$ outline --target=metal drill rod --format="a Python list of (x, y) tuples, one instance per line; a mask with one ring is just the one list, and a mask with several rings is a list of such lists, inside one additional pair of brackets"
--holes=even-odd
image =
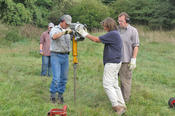
[(73, 50), (72, 48), (73, 52), (73, 61), (74, 75), (74, 104), (76, 104), (76, 79), (77, 73), (76, 75), (77, 71), (77, 69), (76, 71), (78, 62), (77, 53), (77, 41), (75, 40), (75, 36), (73, 36)]
[(76, 82), (77, 70), (76, 71), (77, 67), (77, 64), (75, 64), (73, 65), (74, 69), (74, 104), (76, 104)]

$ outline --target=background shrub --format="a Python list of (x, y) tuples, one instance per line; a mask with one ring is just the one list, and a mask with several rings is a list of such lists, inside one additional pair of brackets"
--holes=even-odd
[(73, 18), (73, 23), (78, 21), (82, 23), (87, 23), (89, 30), (96, 29), (101, 27), (99, 23), (101, 21), (105, 18), (109, 16), (116, 19), (119, 13), (124, 11), (128, 13), (131, 17), (131, 22), (134, 24), (145, 25), (153, 29), (166, 29), (170, 30), (175, 28), (175, 0), (0, 0), (0, 18), (4, 22), (11, 25), (15, 25), (31, 24), (36, 25), (40, 27), (47, 27), (48, 22), (52, 22), (58, 24), (59, 17), (65, 14), (71, 14)]
[(17, 42), (24, 39), (24, 37), (20, 36), (19, 32), (15, 29), (16, 30), (12, 30), (7, 33), (4, 39), (7, 41), (13, 42)]
[(138, 0), (117, 0), (111, 4), (110, 3), (110, 7), (115, 11), (111, 13), (113, 17), (117, 20), (117, 17), (119, 13), (124, 11), (128, 13), (130, 15), (132, 23), (137, 24), (146, 25), (150, 27), (152, 29), (173, 29), (175, 26), (175, 8), (173, 4), (175, 3), (174, 1), (168, 0), (167, 1), (161, 0), (146, 0), (142, 1)]
[(65, 14), (67, 14), (69, 9), (71, 9), (72, 5), (73, 5), (73, 1), (71, 0), (52, 0), (54, 4), (53, 3), (52, 9), (49, 13), (48, 16), (48, 20), (54, 23), (54, 24), (58, 24), (60, 22), (58, 22), (60, 17)]
[(83, 0), (79, 3), (74, 4), (68, 12), (68, 13), (72, 15), (73, 21), (74, 22), (80, 21), (78, 22), (82, 23), (87, 24), (88, 28), (91, 30), (95, 28), (100, 28), (101, 26), (100, 27), (100, 22), (105, 18), (111, 15), (110, 14), (108, 7), (101, 3), (100, 1), (96, 0), (97, 1), (91, 0)]

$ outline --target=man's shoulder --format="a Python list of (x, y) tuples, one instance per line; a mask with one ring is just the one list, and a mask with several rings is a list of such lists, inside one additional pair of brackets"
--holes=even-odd
[(43, 31), (45, 32), (41, 32), (43, 33), (40, 35), (44, 37), (47, 33), (48, 35), (48, 31)]
[(45, 31), (41, 34), (45, 34), (43, 35), (48, 34), (48, 30)]
[(116, 36), (117, 35), (118, 37), (119, 33), (117, 30), (112, 30), (114, 31), (110, 31), (109, 34), (112, 36)]
[(52, 28), (51, 31), (60, 31), (62, 29), (58, 26), (56, 26)]
[(128, 25), (128, 28), (134, 31), (137, 31), (136, 27), (132, 26), (133, 25)]

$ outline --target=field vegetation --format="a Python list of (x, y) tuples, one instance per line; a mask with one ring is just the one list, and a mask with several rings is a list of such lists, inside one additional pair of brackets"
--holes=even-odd
[[(51, 82), (51, 78), (45, 77), (40, 77), (41, 65), (41, 57), (39, 54), (39, 40), (40, 34), (45, 30), (42, 28), (37, 28), (36, 26), (28, 25), (14, 27), (3, 24), (0, 24), (0, 97), (0, 116), (46, 116), (48, 111), (53, 108), (60, 108), (64, 105), (52, 104), (49, 99), (50, 95), (49, 88)], [(175, 30), (167, 31), (151, 31), (143, 26), (136, 26), (138, 29), (141, 42), (137, 59), (137, 68), (133, 71), (132, 92), (131, 100), (127, 105), (128, 109), (126, 113), (127, 116), (172, 116), (175, 114), (175, 110), (169, 108), (167, 103), (170, 97), (175, 96), (175, 81), (174, 77), (175, 73), (174, 66), (175, 68), (175, 52), (174, 48), (175, 44)], [(102, 85), (103, 65), (102, 60), (103, 44), (94, 43), (86, 39), (86, 40), (78, 43), (78, 56), (79, 62), (77, 71), (77, 99), (76, 104), (74, 104), (73, 97), (73, 70), (72, 55), (70, 54), (70, 59), (69, 78), (64, 96), (65, 96), (65, 104), (68, 105), (68, 116), (116, 116), (116, 114), (112, 111), (110, 103), (103, 89)], [(106, 32), (100, 32), (91, 34), (98, 36)]]

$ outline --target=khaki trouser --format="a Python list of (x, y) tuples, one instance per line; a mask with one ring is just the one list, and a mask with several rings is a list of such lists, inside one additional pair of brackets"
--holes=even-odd
[(126, 107), (121, 91), (120, 87), (118, 85), (118, 73), (121, 66), (121, 63), (106, 63), (104, 67), (103, 82), (103, 86), (108, 97), (113, 107), (118, 106), (118, 105)]
[(131, 93), (131, 89), (132, 77), (132, 72), (133, 71), (129, 70), (129, 66), (127, 65), (130, 63), (122, 63), (119, 73), (119, 75), (121, 83), (121, 88), (124, 100), (126, 101), (124, 102), (128, 102), (130, 98)]

